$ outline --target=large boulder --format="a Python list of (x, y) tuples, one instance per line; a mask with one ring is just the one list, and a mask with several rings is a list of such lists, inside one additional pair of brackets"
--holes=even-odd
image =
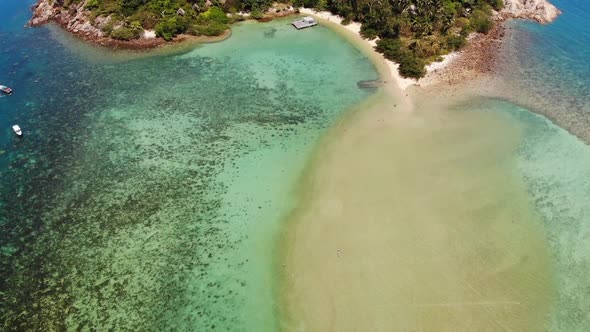
[(561, 14), (560, 10), (546, 0), (504, 0), (504, 8), (500, 14), (509, 17), (531, 20), (544, 24), (552, 22), (557, 16)]

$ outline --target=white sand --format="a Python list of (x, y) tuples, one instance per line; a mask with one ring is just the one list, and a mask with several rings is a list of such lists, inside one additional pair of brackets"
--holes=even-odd
[(429, 73), (434, 72), (434, 71), (446, 68), (447, 66), (459, 56), (459, 52), (452, 52), (452, 53), (442, 56), (443, 60), (439, 62), (434, 62), (425, 67)]
[(146, 39), (151, 39), (156, 38), (156, 35), (155, 30), (144, 30), (143, 34), (143, 38)]
[[(454, 52), (443, 57), (443, 61), (430, 64), (426, 68), (428, 72), (427, 76), (419, 81), (415, 79), (404, 78), (400, 76), (398, 70), (399, 64), (396, 63), (384, 58), (381, 54), (379, 54), (387, 64), (391, 72), (391, 76), (399, 87), (400, 89), (405, 90), (410, 86), (417, 85), (430, 85), (436, 82), (436, 78), (431, 73), (442, 69), (449, 65), (452, 61), (458, 57), (459, 53), (458, 52)], [(343, 18), (326, 11), (317, 12), (311, 9), (305, 8), (301, 8), (300, 13), (335, 23), (352, 32), (358, 35), (361, 39), (374, 48), (378, 39), (378, 38), (371, 40), (364, 39), (360, 34), (361, 24), (357, 22), (353, 22), (347, 25), (342, 25)]]

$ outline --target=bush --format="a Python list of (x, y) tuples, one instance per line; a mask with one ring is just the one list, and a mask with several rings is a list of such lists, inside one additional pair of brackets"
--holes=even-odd
[(199, 15), (201, 16), (201, 17), (215, 22), (221, 24), (227, 24), (229, 20), (228, 16), (218, 7), (214, 6), (210, 8), (205, 12)]
[(328, 4), (326, 0), (317, 0), (315, 5), (313, 7), (319, 11), (324, 11), (328, 9)]
[(476, 8), (476, 10), (479, 10), (485, 13), (486, 15), (491, 16), (493, 12), (493, 8), (490, 4), (486, 3), (482, 3), (479, 7)]
[(274, 1), (272, 0), (245, 0), (237, 1), (233, 0), (235, 4), (241, 3), (241, 6), (240, 6), (243, 10), (250, 11), (257, 9), (263, 11), (267, 10), (270, 6), (271, 7)]
[(440, 40), (439, 37), (429, 36), (430, 37), (425, 37), (421, 39), (417, 40), (410, 45), (409, 49), (411, 49), (415, 56), (419, 58), (426, 59), (431, 58), (440, 54), (444, 46), (440, 44), (445, 42), (445, 40)]
[(184, 22), (176, 17), (171, 17), (164, 21), (159, 22), (155, 27), (155, 31), (157, 36), (161, 37), (168, 41), (170, 40), (180, 32), (185, 30)]
[(405, 46), (400, 39), (391, 39), (385, 38), (377, 41), (377, 45), (375, 48), (377, 52), (384, 54), (385, 57), (390, 60), (399, 63), (404, 56), (404, 53), (407, 52)]
[(299, 8), (304, 6), (304, 1), (302, 0), (296, 0), (292, 1), (292, 4), (294, 8)]
[(378, 35), (378, 31), (365, 23), (364, 22), (361, 26), (360, 32), (361, 36), (367, 39), (371, 39), (371, 40), (377, 37)]
[(120, 5), (115, 1), (113, 0), (105, 0), (103, 1), (99, 1), (99, 5), (98, 14), (101, 16), (107, 16), (110, 14), (115, 14), (120, 13), (121, 9)]
[(262, 19), (264, 16), (263, 12), (257, 9), (250, 11), (250, 17), (257, 20)]
[(113, 29), (113, 24), (112, 20), (107, 23), (106, 23), (102, 29), (102, 30), (106, 35), (110, 35), (112, 33)]
[(399, 63), (399, 67), (398, 71), (401, 76), (407, 78), (415, 78), (417, 79), (425, 76), (426, 74), (425, 64), (423, 60), (418, 58), (414, 56), (408, 52), (404, 56)]
[(111, 31), (110, 36), (113, 38), (121, 40), (130, 40), (139, 38), (140, 32), (142, 30), (125, 27), (121, 27)]
[(158, 22), (158, 17), (153, 13), (146, 10), (142, 10), (128, 18), (133, 21), (138, 21), (144, 29), (150, 30), (154, 28)]
[(418, 78), (422, 77), (426, 74), (425, 63), (422, 59), (416, 57), (416, 55), (409, 50), (407, 48), (400, 39), (390, 39), (387, 38), (377, 41), (376, 51), (382, 53), (386, 58), (399, 64), (399, 72), (402, 77)]
[(303, 7), (308, 8), (312, 8), (316, 7), (319, 3), (321, 1), (317, 0), (303, 0)]
[(473, 28), (469, 25), (467, 26), (466, 26), (462, 29), (461, 30), (459, 34), (463, 37), (466, 38), (473, 32)]
[(341, 24), (345, 26), (351, 24), (352, 22), (352, 20), (348, 17), (344, 18), (341, 22)]
[(209, 36), (217, 36), (221, 35), (228, 29), (228, 25), (222, 24), (216, 22), (212, 22), (206, 25), (196, 24), (190, 27), (188, 31), (190, 34), (200, 36), (198, 35)]
[(503, 0), (488, 0), (489, 4), (497, 11), (501, 10), (504, 6), (504, 4)]
[(90, 0), (86, 2), (85, 9), (90, 10), (98, 9), (100, 4), (98, 0)]
[(125, 16), (127, 16), (132, 15), (140, 6), (144, 4), (144, 0), (120, 0), (120, 4), (122, 12)]
[(493, 22), (492, 21), (488, 16), (487, 14), (480, 10), (475, 10), (471, 16), (470, 19), (470, 26), (476, 31), (480, 33), (486, 33), (490, 31), (493, 26)]
[(468, 19), (464, 17), (459, 17), (461, 18), (456, 19), (454, 26), (458, 28), (462, 29), (468, 26), (469, 26), (470, 22), (469, 19)]
[(466, 40), (464, 36), (460, 36), (451, 35), (446, 38), (446, 44), (448, 49), (453, 50), (457, 50), (461, 48), (466, 44)]

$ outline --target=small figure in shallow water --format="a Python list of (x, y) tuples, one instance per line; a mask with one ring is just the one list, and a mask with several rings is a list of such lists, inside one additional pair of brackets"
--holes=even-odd
[(339, 259), (341, 256), (341, 251), (339, 247), (337, 250), (337, 255)]

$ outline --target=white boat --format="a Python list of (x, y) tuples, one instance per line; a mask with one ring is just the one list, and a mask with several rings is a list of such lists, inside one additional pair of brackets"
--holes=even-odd
[(15, 126), (12, 126), (13, 131), (17, 134), (15, 135), (22, 136), (22, 132), (21, 128), (17, 125), (13, 125)]
[(13, 90), (10, 88), (6, 86), (2, 85), (0, 85), (0, 91), (6, 94), (12, 94)]

